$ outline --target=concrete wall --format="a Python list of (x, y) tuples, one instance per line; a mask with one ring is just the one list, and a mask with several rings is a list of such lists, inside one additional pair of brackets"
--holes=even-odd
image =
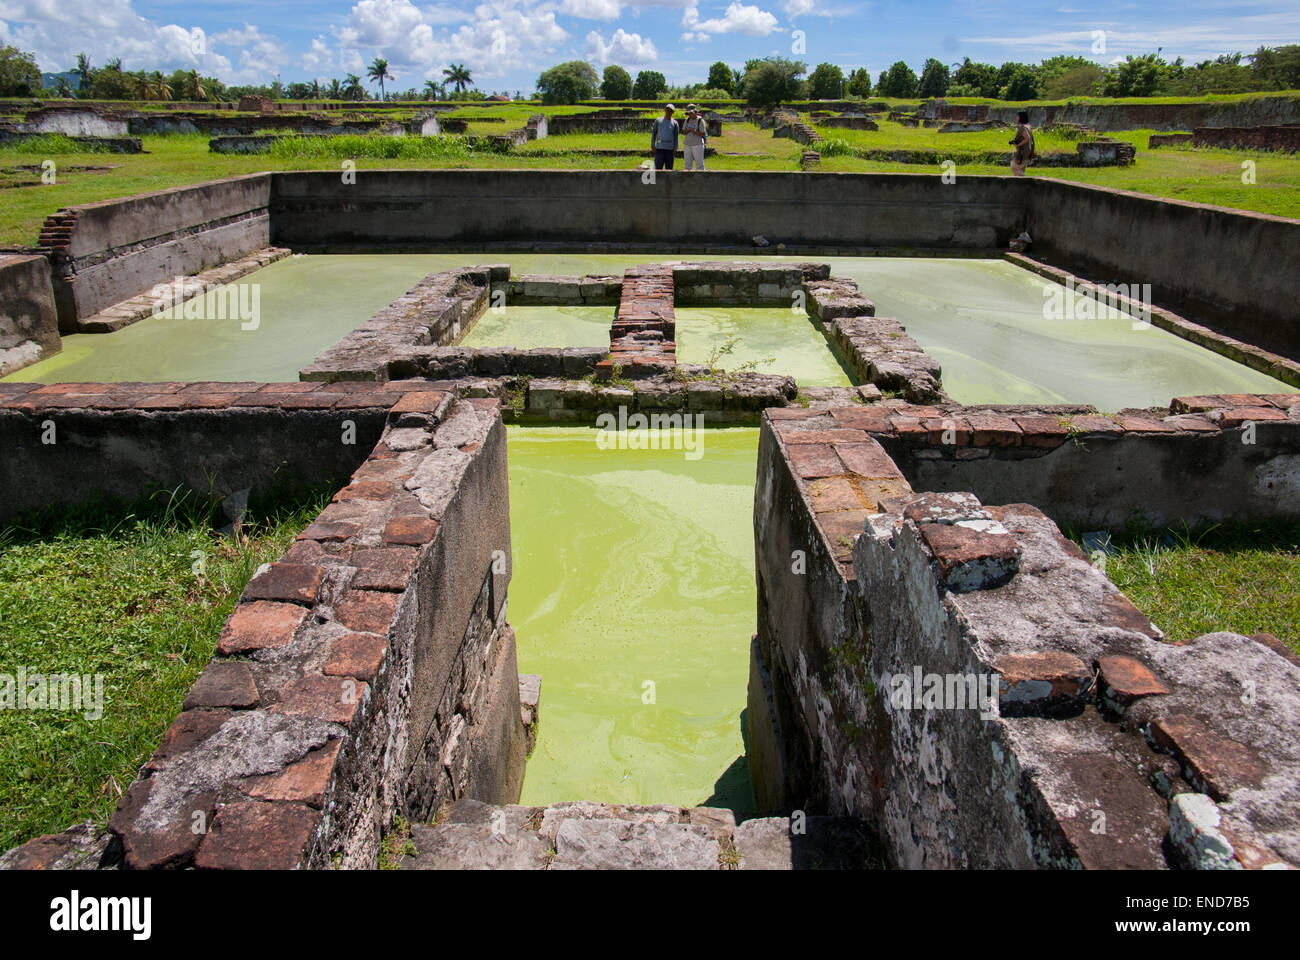
[(59, 351), (61, 346), (48, 262), (41, 256), (0, 256), (0, 376), (4, 376)]
[(259, 174), (67, 208), (49, 218), (41, 239), (54, 264), (54, 286), (61, 330), (70, 330), (78, 320), (160, 284), (235, 259), (268, 245), (270, 176)]
[[(379, 393), (352, 407), (350, 395), (325, 388), (319, 395), (282, 391), (259, 384), (64, 384), (45, 386), (5, 382), (0, 389), (0, 489), (0, 525), (30, 510), (73, 506), (98, 497), (131, 503), (156, 491), (184, 487), (204, 497), (211, 493), (221, 496), (247, 488), (264, 491), (286, 484), (323, 484), (344, 481), (379, 438), (386, 406), (396, 398)], [(355, 423), (355, 443), (344, 444), (344, 420)]]
[(276, 243), (294, 247), (344, 249), (508, 241), (633, 242), (646, 241), (747, 244), (759, 233), (772, 243), (929, 248), (987, 249), (1004, 245), (1022, 228), (1027, 184), (1009, 178), (963, 177), (951, 186), (932, 176), (896, 175), (807, 177), (796, 173), (715, 172), (704, 178), (660, 173), (653, 184), (644, 182), (642, 171), (365, 171), (353, 186), (343, 184), (336, 172), (272, 173), (272, 234)]
[(1179, 201), (1150, 198), (1131, 193), (1036, 177), (1028, 194), (1027, 229), (1033, 239), (1032, 253), (1100, 282), (1150, 283), (1154, 302), (1231, 336), (1293, 358), (1300, 358), (1300, 318), (1295, 305), (1294, 277), (1300, 276), (1300, 221)]

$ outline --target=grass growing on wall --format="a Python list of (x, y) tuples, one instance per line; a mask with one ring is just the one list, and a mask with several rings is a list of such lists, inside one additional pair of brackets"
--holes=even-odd
[(1246, 635), (1267, 631), (1300, 654), (1300, 537), (1300, 523), (1264, 524), (1225, 524), (1196, 532), (1183, 529), (1156, 531), (1137, 528), (1115, 536), (1111, 543), (1116, 553), (1105, 558), (1105, 574), (1172, 640), (1186, 640), (1209, 632), (1230, 631)]
[(104, 823), (181, 706), (188, 689), (209, 660), (223, 624), (258, 565), (277, 559), (328, 500), (327, 495), (309, 495), (251, 510), (239, 540), (221, 539), (214, 531), (207, 505), (162, 494), (128, 512), (106, 509), (65, 512), (62, 519), (0, 530), (0, 673), (16, 678), (20, 666), (29, 674), (103, 675), (103, 715), (99, 720), (87, 719), (83, 712), (0, 709), (0, 851), (44, 833), (60, 831), (83, 820)]
[(467, 160), (480, 149), (461, 137), (448, 137), (341, 135), (329, 136), (282, 137), (273, 142), (270, 152), (271, 159), (293, 159), (329, 160), (362, 159)]

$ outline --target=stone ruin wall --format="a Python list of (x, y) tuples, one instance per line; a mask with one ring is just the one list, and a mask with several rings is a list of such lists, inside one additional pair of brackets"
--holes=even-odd
[[(761, 439), (755, 513), (759, 610), (749, 692), (749, 756), (760, 807), (860, 816), (878, 832), (888, 863), (898, 867), (1253, 868), (1300, 864), (1300, 820), (1296, 813), (1300, 751), (1291, 732), (1300, 716), (1300, 660), (1268, 634), (1165, 638), (1034, 505), (988, 506), (969, 492), (916, 493), (915, 489), (951, 490), (895, 463), (879, 443), (910, 444), (918, 453), (948, 445), (953, 461), (978, 463), (1011, 446), (1024, 458), (1002, 466), (1009, 487), (1026, 465), (1069, 443), (1052, 417), (1009, 411), (945, 422), (907, 404), (888, 407), (767, 411)], [(1300, 469), (1300, 397), (1188, 398), (1199, 413), (1174, 412), (1156, 427), (1213, 462), (1216, 448), (1240, 447), (1248, 410), (1273, 439), (1239, 478), (1241, 488), (1272, 467), (1287, 474), (1271, 501), (1254, 503), (1256, 517), (1295, 516)], [(969, 692), (973, 677), (990, 684), (990, 709), (929, 709), (918, 699), (892, 701), (898, 677), (914, 678), (918, 669)], [(1150, 422), (1083, 431), (1090, 441), (1117, 446), (1147, 444)]]
[[(110, 822), (110, 834), (87, 839), (82, 828), (32, 841), (5, 856), (4, 867), (93, 866), (235, 868), (374, 867), (382, 835), (398, 817), (427, 821), (440, 804), (468, 796), (500, 804), (517, 801), (537, 707), (535, 677), (530, 705), (522, 705), (513, 634), (505, 618), (510, 542), (504, 429), (494, 401), (463, 400), (413, 381), (403, 384), (0, 384), (0, 429), (20, 456), (7, 458), (0, 479), (5, 493), (34, 488), (34, 470), (76, 478), (93, 468), (109, 485), (86, 478), (67, 490), (72, 497), (96, 488), (124, 499), (181, 483), (206, 493), (201, 472), (224, 490), (243, 483), (264, 490), (280, 471), (341, 484), (332, 501), (277, 563), (264, 566), (247, 584), (206, 668)], [(59, 444), (41, 447), (41, 424), (52, 419), (63, 433)], [(152, 456), (149, 444), (171, 444), (167, 457)], [(6, 510), (21, 510), (22, 497), (5, 498)], [(339, 442), (351, 422), (357, 443)], [(300, 442), (285, 446), (286, 430)]]

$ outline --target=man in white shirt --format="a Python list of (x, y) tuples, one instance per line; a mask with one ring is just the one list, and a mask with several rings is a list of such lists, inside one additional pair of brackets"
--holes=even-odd
[(694, 103), (687, 106), (688, 117), (682, 128), (683, 140), (683, 151), (686, 170), (704, 170), (704, 154), (707, 137), (707, 122), (700, 113), (698, 108)]

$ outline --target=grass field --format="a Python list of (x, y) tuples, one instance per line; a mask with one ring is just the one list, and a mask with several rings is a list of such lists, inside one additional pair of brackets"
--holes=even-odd
[(1300, 554), (1300, 524), (1221, 525), (1197, 532), (1182, 530), (1153, 531), (1137, 529), (1117, 536), (1111, 541), (1116, 554), (1105, 557), (1105, 574), (1172, 640), (1187, 640), (1208, 632), (1230, 631), (1247, 635), (1267, 631), (1300, 654)]
[(59, 519), (0, 534), (0, 674), (49, 674), (103, 675), (101, 718), (88, 718), (85, 711), (0, 709), (0, 850), (83, 821), (105, 822), (179, 709), (190, 686), (211, 657), (219, 632), (244, 586), (259, 565), (276, 559), (329, 499), (325, 496), (300, 498), (252, 513), (239, 541), (220, 539), (213, 531), (207, 510), (161, 497), (132, 511), (87, 510), (66, 512)]
[[(508, 154), (444, 144), (421, 145), (413, 138), (337, 138), (338, 142), (277, 146), (275, 155), (222, 155), (209, 153), (206, 135), (145, 136), (145, 154), (76, 153), (58, 139), (0, 151), (0, 247), (33, 247), (44, 218), (62, 207), (266, 170), (323, 169), (355, 157), (357, 169), (485, 168), (558, 169), (634, 169), (642, 160), (649, 136), (632, 132), (612, 134), (571, 134), (534, 142)], [(1137, 164), (1126, 168), (1030, 168), (1033, 174), (1289, 217), (1300, 216), (1300, 157), (1260, 152), (1176, 148), (1146, 149), (1150, 130), (1116, 134), (1139, 147)], [(710, 143), (719, 153), (708, 162), (713, 170), (797, 171), (801, 145), (750, 124), (730, 123)], [(931, 149), (964, 152), (1007, 149), (1005, 130), (943, 135), (882, 120), (880, 131), (826, 131), (862, 148)], [(940, 175), (938, 167), (871, 160), (845, 155), (823, 157), (822, 172), (888, 172)], [(539, 108), (528, 104), (509, 104), (502, 107), (466, 106), (461, 112), (471, 116), (513, 110), (520, 123)], [(957, 175), (1008, 175), (1004, 166), (962, 164)], [(1073, 143), (1043, 135), (1040, 150), (1073, 150)], [(56, 164), (56, 183), (41, 183), (41, 163), (48, 158)], [(1246, 185), (1241, 181), (1243, 160), (1255, 163), (1256, 184)], [(586, 151), (598, 149), (633, 150), (637, 156), (598, 156)], [(513, 127), (507, 124), (475, 123), (488, 135)], [(591, 107), (547, 108), (548, 113), (580, 112)]]

